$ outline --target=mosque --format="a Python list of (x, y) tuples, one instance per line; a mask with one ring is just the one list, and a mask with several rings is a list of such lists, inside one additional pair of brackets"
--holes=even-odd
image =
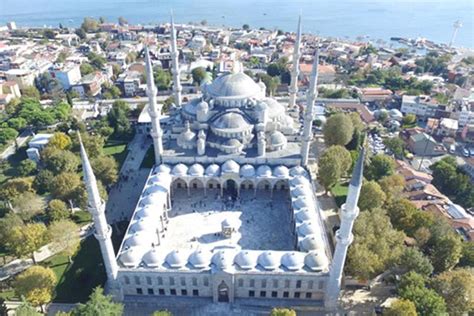
[(282, 104), (265, 94), (265, 85), (244, 74), (238, 63), (232, 70), (212, 80), (208, 78), (201, 86), (202, 96), (182, 103), (176, 34), (173, 22), (171, 40), (175, 110), (170, 116), (171, 124), (164, 125), (161, 121), (161, 105), (156, 101), (157, 90), (154, 83), (149, 52), (145, 49), (147, 77), (148, 112), (155, 156), (155, 162), (135, 209), (119, 251), (115, 254), (111, 240), (111, 229), (104, 215), (104, 202), (100, 199), (95, 178), (85, 148), (80, 148), (91, 213), (95, 224), (95, 235), (99, 242), (107, 274), (107, 288), (115, 298), (126, 302), (163, 300), (182, 297), (232, 304), (250, 302), (257, 306), (307, 306), (327, 311), (337, 308), (346, 253), (352, 239), (352, 227), (358, 212), (357, 203), (361, 186), (364, 150), (355, 166), (347, 200), (340, 212), (341, 224), (336, 234), (336, 245), (333, 253), (315, 193), (315, 188), (307, 167), (312, 135), (313, 109), (317, 93), (319, 55), (316, 49), (303, 123), (297, 122), (298, 112), (295, 105), (300, 54), (301, 24), (299, 20), (294, 52), (289, 104)]

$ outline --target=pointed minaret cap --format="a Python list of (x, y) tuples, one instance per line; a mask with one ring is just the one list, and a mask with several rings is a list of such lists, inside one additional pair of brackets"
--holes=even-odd
[(150, 56), (149, 51), (148, 45), (146, 45), (144, 49), (145, 53), (146, 74), (147, 80), (147, 88), (151, 90), (149, 91), (153, 91), (157, 89), (156, 88), (154, 82), (153, 73), (153, 69)]
[(91, 165), (87, 154), (82, 142), (81, 136), (79, 130), (77, 133), (80, 146), (80, 153), (82, 164), (83, 173), (85, 186), (88, 193), (88, 197), (90, 206), (95, 206), (100, 205), (101, 201), (100, 195), (97, 186), (97, 182)]
[(363, 180), (363, 170), (365, 159), (365, 146), (362, 146), (362, 147), (359, 154), (358, 160), (357, 160), (353, 170), (352, 177), (350, 183), (351, 186), (355, 186), (356, 187), (361, 185)]

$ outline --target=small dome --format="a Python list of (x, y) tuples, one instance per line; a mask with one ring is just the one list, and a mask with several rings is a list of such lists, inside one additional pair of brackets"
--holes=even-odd
[(145, 190), (144, 195), (149, 195), (155, 193), (162, 192), (167, 193), (168, 191), (168, 189), (164, 186), (155, 184), (149, 187)]
[(266, 102), (262, 101), (258, 101), (257, 105), (255, 106), (255, 110), (259, 112), (268, 110), (268, 106)]
[(206, 176), (214, 177), (218, 177), (220, 174), (220, 167), (216, 164), (211, 164), (206, 168), (205, 173)]
[(171, 170), (171, 169), (168, 165), (164, 164), (160, 164), (162, 165), (157, 166), (154, 171), (156, 172), (154, 173), (162, 173), (169, 174)]
[(305, 257), (304, 262), (306, 267), (311, 270), (315, 272), (319, 271), (323, 271), (328, 269), (329, 261), (327, 257), (323, 251), (310, 251)]
[(318, 235), (320, 232), (320, 230), (318, 226), (312, 222), (305, 222), (297, 228), (299, 234), (303, 236), (314, 235)]
[(165, 259), (165, 262), (172, 268), (180, 268), (186, 265), (187, 261), (187, 257), (182, 253), (178, 250), (174, 250), (168, 254)]
[(153, 249), (147, 252), (143, 257), (143, 261), (146, 265), (147, 267), (154, 268), (158, 267), (162, 264), (163, 260), (163, 258), (161, 257), (159, 252), (157, 248), (153, 248)]
[(201, 101), (201, 103), (200, 101), (196, 107), (196, 110), (199, 111), (207, 111), (209, 108), (209, 106), (207, 102), (203, 101)]
[(159, 217), (161, 210), (157, 207), (153, 207), (149, 205), (147, 205), (145, 206), (140, 208), (136, 213), (136, 215), (137, 219), (153, 217)]
[(239, 140), (235, 139), (230, 139), (225, 142), (225, 146), (236, 148), (238, 148), (242, 146), (242, 144)]
[(191, 176), (203, 176), (204, 174), (204, 167), (201, 165), (197, 163), (195, 164), (193, 164), (188, 170), (188, 174)]
[(240, 166), (236, 162), (232, 160), (227, 160), (222, 166), (222, 173), (239, 173)]
[(200, 249), (199, 249), (195, 251), (189, 256), (188, 261), (194, 268), (198, 269), (202, 269), (207, 267), (210, 265), (211, 261), (212, 254), (208, 251)]
[(270, 167), (266, 165), (262, 165), (257, 168), (257, 176), (262, 177), (271, 177), (272, 175), (272, 171)]
[(234, 259), (234, 263), (238, 265), (241, 269), (248, 270), (253, 269), (257, 264), (257, 256), (252, 252), (246, 251), (248, 250), (245, 250), (241, 251), (236, 255)]
[(187, 175), (188, 167), (185, 165), (181, 163), (176, 165), (175, 165), (172, 170), (172, 174), (176, 176), (183, 176)]
[(135, 233), (126, 239), (125, 244), (127, 247), (144, 246), (150, 245), (151, 246), (155, 239), (156, 239), (153, 233), (148, 231), (140, 231)]
[(132, 247), (122, 252), (119, 258), (120, 262), (126, 267), (130, 267), (129, 268), (138, 266), (140, 263), (142, 259), (142, 252), (138, 250), (140, 249), (137, 247)]
[(240, 169), (240, 176), (246, 178), (251, 178), (255, 176), (255, 169), (252, 165), (246, 164), (247, 165), (243, 165)]
[(299, 186), (292, 187), (291, 193), (292, 197), (297, 198), (301, 196), (306, 196), (311, 194), (312, 193), (308, 187), (308, 186), (303, 185), (299, 185)]
[(278, 257), (275, 252), (269, 251), (264, 251), (258, 258), (258, 264), (264, 268), (266, 270), (274, 270), (278, 268), (280, 264), (280, 261)]
[(306, 176), (307, 174), (306, 170), (302, 167), (300, 166), (296, 166), (290, 169), (290, 175), (294, 177), (299, 176)]
[(311, 213), (308, 209), (304, 208), (302, 209), (300, 209), (296, 214), (296, 219), (300, 222), (304, 222), (312, 219)]
[(308, 185), (309, 183), (309, 182), (305, 177), (301, 176), (295, 176), (294, 178), (290, 180), (290, 184), (294, 186), (301, 185)]
[(160, 185), (166, 188), (169, 187), (172, 181), (172, 178), (170, 174), (168, 173), (158, 173), (150, 177), (149, 181), (148, 179), (148, 184), (151, 185), (155, 184)]
[(145, 197), (140, 201), (141, 206), (145, 206), (148, 205), (156, 207), (160, 207), (166, 200), (166, 193), (165, 193), (161, 191), (157, 191), (152, 193), (151, 193)]
[(218, 250), (213, 256), (211, 261), (218, 268), (223, 270), (229, 268), (232, 264), (233, 255), (233, 251)]
[(177, 140), (179, 144), (192, 143), (196, 141), (196, 133), (189, 129), (184, 131), (179, 135)]
[(214, 131), (220, 131), (228, 133), (237, 133), (247, 131), (253, 128), (242, 115), (243, 114), (233, 112), (229, 112), (224, 114), (216, 119), (211, 125)]
[(286, 253), (282, 256), (281, 260), (281, 264), (287, 268), (288, 270), (295, 271), (301, 269), (304, 265), (304, 256), (302, 253), (294, 252), (289, 252), (291, 253)]
[(131, 230), (135, 233), (137, 233), (141, 231), (154, 232), (156, 231), (157, 227), (156, 228), (156, 224), (154, 221), (147, 219), (141, 219), (132, 224), (131, 226)]
[(309, 197), (305, 196), (300, 196), (295, 200), (293, 202), (293, 208), (296, 210), (303, 208), (313, 209), (314, 207), (314, 205), (312, 201)]
[(303, 239), (300, 243), (300, 247), (303, 251), (322, 250), (324, 249), (324, 245), (321, 239), (321, 237), (313, 235), (309, 235)]
[(282, 178), (288, 178), (289, 174), (289, 171), (287, 167), (285, 166), (279, 166), (274, 169), (273, 174), (275, 177)]
[(275, 131), (271, 134), (270, 138), (270, 142), (272, 146), (278, 146), (285, 145), (287, 142), (287, 140), (285, 136), (279, 131)]

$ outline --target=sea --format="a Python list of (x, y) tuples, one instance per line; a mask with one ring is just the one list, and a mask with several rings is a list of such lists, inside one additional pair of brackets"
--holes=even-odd
[(302, 16), (304, 32), (330, 37), (353, 39), (362, 39), (379, 43), (388, 42), (390, 37), (423, 38), (439, 43), (449, 43), (453, 34), (453, 23), (460, 20), (462, 27), (458, 30), (454, 46), (474, 49), (474, 0), (288, 0), (104, 0), (0, 0), (0, 26), (9, 21), (15, 21), (18, 26), (58, 26), (61, 22), (62, 26), (79, 26), (85, 16), (96, 17), (104, 17), (107, 21), (116, 22), (119, 16), (123, 16), (131, 23), (144, 25), (169, 21), (170, 14), (173, 10), (176, 23), (200, 22), (205, 20), (209, 25), (239, 27), (246, 24), (256, 28), (262, 27), (287, 31), (296, 30), (298, 15)]

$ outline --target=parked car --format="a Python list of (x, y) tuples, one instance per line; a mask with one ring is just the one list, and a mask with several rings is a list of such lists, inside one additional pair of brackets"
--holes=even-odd
[(465, 157), (469, 157), (470, 155), (469, 149), (468, 151), (467, 148), (463, 148), (463, 154)]

